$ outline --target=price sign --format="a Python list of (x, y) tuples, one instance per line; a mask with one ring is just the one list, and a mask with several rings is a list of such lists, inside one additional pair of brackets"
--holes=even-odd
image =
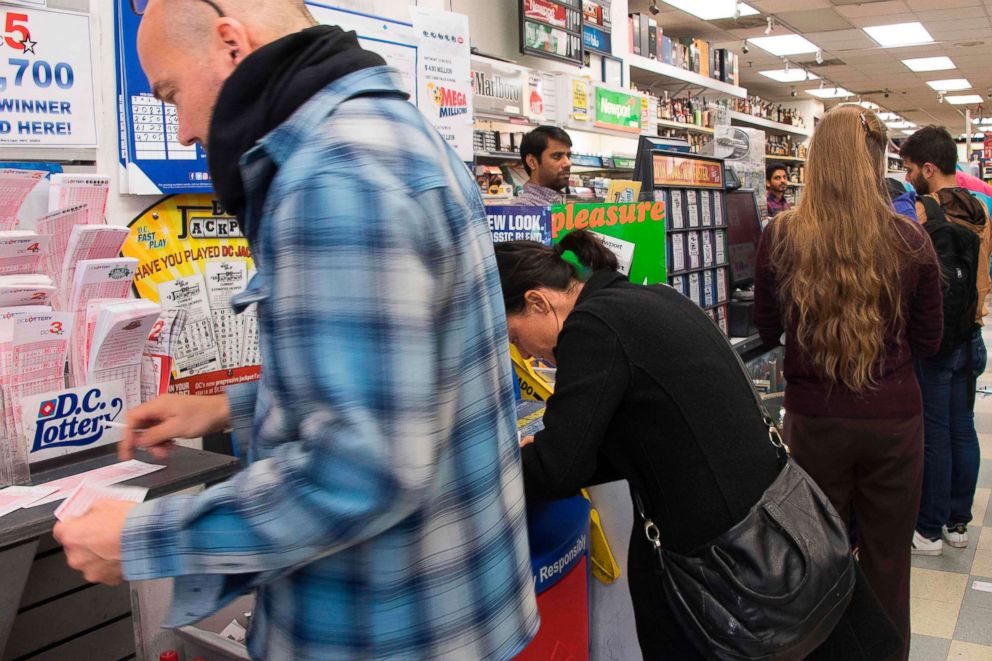
[(9, 146), (61, 148), (63, 147), (96, 147), (96, 126), (94, 109), (89, 17), (84, 14), (55, 10), (0, 6), (0, 145)]

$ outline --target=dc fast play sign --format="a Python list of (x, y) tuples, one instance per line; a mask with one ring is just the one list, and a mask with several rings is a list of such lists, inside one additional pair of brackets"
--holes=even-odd
[(118, 381), (91, 385), (26, 397), (22, 401), (22, 411), (26, 442), (28, 446), (29, 461), (33, 463), (116, 442), (120, 439), (120, 429), (106, 426), (108, 422), (123, 422), (125, 410), (125, 387), (123, 382)]

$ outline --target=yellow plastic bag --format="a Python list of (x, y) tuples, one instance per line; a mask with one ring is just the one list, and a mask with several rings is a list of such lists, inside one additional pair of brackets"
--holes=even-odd
[(587, 490), (583, 489), (580, 493), (590, 502), (590, 525), (589, 544), (592, 575), (603, 584), (609, 585), (620, 577), (620, 568), (616, 562), (602, 526), (598, 510), (595, 507)]

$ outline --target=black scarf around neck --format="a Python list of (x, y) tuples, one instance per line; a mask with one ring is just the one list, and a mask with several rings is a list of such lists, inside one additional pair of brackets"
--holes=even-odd
[(240, 158), (263, 137), (282, 123), (315, 94), (333, 81), (356, 71), (386, 64), (382, 57), (360, 47), (354, 32), (344, 32), (340, 27), (320, 25), (286, 36), (253, 52), (242, 61), (223, 85), (213, 112), (208, 137), (208, 164), (216, 195), (226, 210), (233, 215), (242, 216), (245, 195), (239, 167)]

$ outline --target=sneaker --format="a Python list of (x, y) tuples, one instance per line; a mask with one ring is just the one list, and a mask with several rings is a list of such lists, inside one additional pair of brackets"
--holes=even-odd
[(922, 535), (918, 531), (914, 531), (911, 549), (912, 555), (938, 556), (942, 554), (942, 548), (943, 544), (941, 539), (931, 540)]
[(966, 548), (968, 544), (967, 526), (964, 524), (955, 524), (951, 526), (943, 526), (942, 531), (943, 539), (951, 546), (957, 548)]

